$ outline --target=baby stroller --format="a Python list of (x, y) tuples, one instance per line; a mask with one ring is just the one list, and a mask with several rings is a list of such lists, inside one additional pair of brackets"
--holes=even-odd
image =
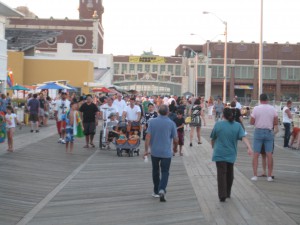
[(128, 156), (129, 157), (133, 157), (135, 153), (138, 157), (139, 155), (140, 148), (139, 150), (140, 143), (140, 138), (132, 140), (128, 139), (134, 132), (139, 134), (137, 135), (140, 136), (140, 123), (132, 122), (120, 122), (118, 126), (119, 131), (120, 130), (122, 129), (126, 131), (126, 133), (127, 139), (119, 139), (117, 138), (114, 143), (116, 147), (117, 152), (117, 156), (121, 157), (125, 152)]

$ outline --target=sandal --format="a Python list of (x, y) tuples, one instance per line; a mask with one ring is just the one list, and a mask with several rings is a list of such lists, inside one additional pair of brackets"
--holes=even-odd
[(89, 145), (85, 145), (85, 146), (82, 147), (84, 148), (89, 148)]
[(202, 142), (198, 142), (198, 144), (202, 144)]
[(95, 148), (95, 145), (92, 143), (90, 143), (91, 147), (94, 148)]

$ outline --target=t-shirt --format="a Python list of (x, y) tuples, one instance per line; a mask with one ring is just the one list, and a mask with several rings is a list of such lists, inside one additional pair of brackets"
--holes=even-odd
[(143, 101), (142, 105), (144, 110), (144, 113), (147, 113), (148, 111), (148, 104), (151, 102), (149, 101)]
[(291, 119), (289, 118), (287, 113), (285, 111), (288, 109), (290, 109), (286, 106), (285, 105), (282, 111), (282, 122), (285, 123), (291, 123)]
[(66, 113), (66, 112), (70, 110), (70, 101), (68, 100), (57, 100), (56, 103), (55, 107), (55, 111), (57, 111), (57, 115), (58, 121), (59, 121), (63, 120)]
[(142, 124), (148, 124), (149, 120), (157, 117), (158, 115), (158, 113), (154, 111), (155, 112), (149, 112), (145, 113), (145, 115), (143, 119)]
[(172, 152), (172, 140), (177, 137), (177, 132), (175, 123), (166, 116), (158, 116), (158, 117), (150, 120), (148, 124), (148, 128), (147, 131), (151, 136), (150, 141), (151, 155), (155, 157), (166, 158), (171, 158), (173, 153)]
[(45, 103), (46, 103), (45, 99), (39, 99), (40, 104), (40, 108), (44, 109), (45, 107)]
[(84, 103), (80, 108), (79, 111), (83, 113), (83, 123), (95, 122), (96, 113), (99, 111), (97, 106), (93, 103), (87, 104), (88, 103)]
[(108, 131), (112, 131), (114, 127), (116, 127), (118, 125), (118, 121), (116, 120), (112, 121), (107, 122), (106, 128), (107, 126)]
[(113, 103), (113, 104), (116, 108), (118, 113), (119, 113), (119, 116), (122, 116), (124, 110), (127, 105), (125, 101), (124, 101), (122, 98), (120, 102), (118, 99), (115, 99)]
[[(185, 124), (185, 122), (184, 118), (180, 118), (180, 120), (177, 116), (173, 121), (175, 122), (177, 128), (184, 124)], [(177, 131), (183, 132), (184, 130), (183, 126), (182, 128), (177, 129)]]
[(12, 113), (11, 114), (7, 114), (5, 115), (6, 125), (7, 128), (12, 128), (16, 127), (15, 120), (15, 118), (17, 118), (16, 114)]
[(278, 115), (274, 107), (268, 104), (261, 104), (259, 105), (254, 107), (253, 111), (251, 115), (255, 120), (255, 125), (254, 123), (255, 128), (263, 129), (267, 129), (272, 130), (274, 126), (274, 118), (277, 117), (278, 117)]
[(224, 109), (224, 104), (222, 103), (216, 103), (214, 106), (215, 111), (218, 113), (222, 113)]
[(242, 127), (239, 123), (235, 122), (230, 122), (226, 120), (222, 121), (220, 121), (216, 123), (211, 133), (210, 137), (214, 142), (213, 154), (212, 161), (223, 161), (231, 163), (233, 163), (236, 161), (237, 153), (237, 141), (242, 139), (245, 135), (245, 133)]
[(232, 110), (233, 116), (235, 121), (241, 123), (240, 119), (241, 115), (241, 113), (240, 109), (236, 108), (232, 108)]
[[(113, 106), (109, 106), (106, 102), (106, 104), (103, 104), (100, 108), (100, 110), (103, 114), (103, 119), (108, 120), (108, 116), (109, 117), (111, 113), (117, 113), (118, 111), (117, 107), (113, 104), (111, 105)], [(107, 109), (104, 109), (105, 108)]]
[(5, 112), (6, 112), (7, 103), (6, 99), (4, 99), (0, 98), (0, 111)]
[(131, 108), (130, 104), (129, 106), (126, 106), (124, 111), (126, 112), (126, 119), (130, 121), (134, 121), (138, 119), (138, 113), (142, 112), (141, 111), (140, 106), (136, 105), (135, 104), (133, 108)]
[(34, 98), (30, 99), (27, 105), (29, 108), (30, 115), (31, 114), (38, 114), (39, 110), (40, 104), (39, 100), (38, 100)]
[(237, 109), (241, 109), (242, 107), (240, 103), (238, 102), (236, 102), (236, 107)]

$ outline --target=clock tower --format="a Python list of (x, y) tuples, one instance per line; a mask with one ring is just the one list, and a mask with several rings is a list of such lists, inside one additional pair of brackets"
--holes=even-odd
[(79, 18), (82, 19), (99, 19), (99, 20), (102, 25), (102, 15), (104, 12), (104, 8), (102, 2), (102, 0), (78, 0), (80, 1), (79, 8)]

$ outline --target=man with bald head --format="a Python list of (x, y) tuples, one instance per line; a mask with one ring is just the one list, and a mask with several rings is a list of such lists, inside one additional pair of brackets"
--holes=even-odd
[(177, 148), (178, 142), (177, 131), (175, 123), (168, 117), (169, 112), (169, 108), (165, 105), (161, 105), (159, 109), (159, 117), (149, 120), (147, 131), (145, 143), (145, 150), (144, 157), (148, 156), (149, 152), (149, 146), (151, 149), (152, 173), (154, 188), (152, 196), (155, 197), (159, 197), (161, 202), (165, 202), (166, 188), (168, 183), (170, 164), (171, 166), (171, 159), (173, 154), (172, 147), (172, 141), (175, 148)]

